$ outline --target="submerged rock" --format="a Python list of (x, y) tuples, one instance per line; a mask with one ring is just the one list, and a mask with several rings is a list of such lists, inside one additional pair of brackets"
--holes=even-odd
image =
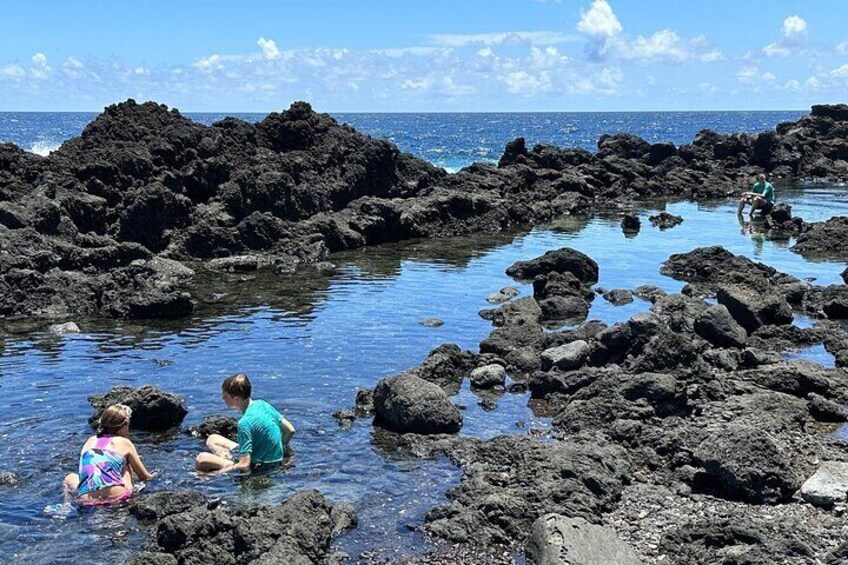
[(662, 230), (673, 228), (683, 222), (683, 217), (674, 215), (664, 211), (656, 215), (649, 216), (649, 220), (652, 226), (657, 227)]
[(424, 434), (457, 433), (462, 425), (462, 417), (457, 407), (450, 403), (446, 394), (439, 386), (413, 375), (402, 375), (381, 380), (374, 390), (375, 423), (396, 432)]
[(89, 419), (89, 424), (93, 427), (97, 427), (101, 413), (108, 407), (117, 404), (125, 404), (133, 410), (130, 425), (131, 429), (150, 431), (164, 431), (179, 425), (185, 417), (187, 413), (183, 397), (165, 392), (155, 386), (147, 385), (135, 389), (124, 385), (120, 385), (101, 395), (94, 395), (88, 398), (89, 403), (94, 407), (95, 412)]
[(639, 215), (636, 213), (626, 213), (622, 218), (621, 223), (621, 227), (623, 231), (628, 232), (638, 232), (641, 227), (641, 221)]
[(433, 318), (428, 318), (422, 319), (419, 323), (426, 327), (439, 327), (444, 325), (444, 321), (439, 318), (431, 317)]
[(642, 562), (631, 547), (624, 543), (612, 529), (592, 524), (581, 518), (569, 518), (555, 514), (547, 514), (534, 522), (525, 551), (528, 565), (641, 565)]
[(15, 474), (11, 472), (0, 472), (0, 486), (12, 486), (16, 485), (20, 483), (19, 477)]
[(486, 298), (486, 301), (490, 303), (497, 304), (507, 302), (521, 293), (517, 288), (508, 286), (501, 289), (498, 292), (489, 294)]

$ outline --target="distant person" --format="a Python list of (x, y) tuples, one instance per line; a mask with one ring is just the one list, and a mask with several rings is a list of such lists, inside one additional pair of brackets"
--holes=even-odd
[(774, 188), (771, 183), (767, 182), (765, 174), (761, 173), (757, 175), (757, 182), (752, 186), (751, 191), (743, 193), (739, 202), (737, 211), (738, 215), (742, 215), (746, 204), (750, 204), (751, 208), (748, 216), (752, 218), (755, 211), (760, 210), (763, 215), (770, 213), (776, 202)]
[(89, 438), (82, 448), (79, 463), (79, 470), (77, 474), (70, 473), (65, 477), (64, 485), (70, 492), (75, 494), (79, 503), (85, 505), (105, 505), (122, 503), (133, 495), (132, 472), (142, 481), (151, 479), (153, 475), (147, 471), (133, 443), (128, 438), (130, 421), (132, 410), (127, 406), (119, 404), (105, 408), (100, 418), (96, 435)]
[[(197, 471), (226, 473), (233, 470), (248, 472), (264, 467), (281, 463), (289, 443), (296, 430), (276, 409), (264, 400), (251, 398), (252, 393), (251, 384), (247, 376), (243, 374), (236, 374), (225, 379), (222, 385), (222, 397), (228, 408), (237, 409), (243, 413), (238, 422), (238, 443), (217, 434), (212, 434), (207, 440), (206, 445), (214, 453), (200, 453), (196, 459)], [(236, 455), (238, 460), (234, 461)]]

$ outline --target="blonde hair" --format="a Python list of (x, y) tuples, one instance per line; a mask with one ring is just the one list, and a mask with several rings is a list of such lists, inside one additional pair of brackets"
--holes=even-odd
[(117, 404), (106, 408), (103, 412), (100, 417), (97, 431), (99, 435), (107, 434), (111, 435), (115, 434), (125, 425), (129, 424), (132, 411), (130, 407), (122, 404)]

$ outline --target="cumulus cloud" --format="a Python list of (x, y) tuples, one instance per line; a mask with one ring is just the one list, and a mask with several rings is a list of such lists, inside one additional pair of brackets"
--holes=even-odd
[(794, 37), (805, 34), (807, 29), (807, 22), (803, 19), (796, 15), (792, 15), (783, 20), (782, 31), (784, 37)]
[(604, 40), (612, 37), (620, 33), (623, 29), (623, 27), (614, 13), (609, 3), (605, 0), (594, 0), (589, 10), (581, 13), (581, 18), (577, 25), (577, 30), (589, 37), (598, 40)]
[(204, 71), (220, 70), (223, 69), (222, 60), (223, 62), (223, 57), (218, 54), (214, 54), (207, 57), (201, 59), (192, 64), (193, 66)]
[(53, 69), (49, 66), (47, 57), (42, 52), (36, 52), (31, 58), (32, 65), (30, 69), (30, 72), (33, 78), (41, 80), (48, 79)]
[(438, 46), (458, 48), (470, 46), (494, 46), (508, 44), (518, 45), (523, 44), (542, 45), (553, 45), (576, 41), (576, 37), (553, 31), (511, 31), (509, 32), (470, 34), (433, 34), (429, 36), (430, 43)]
[(273, 40), (267, 39), (260, 37), (257, 43), (262, 50), (263, 56), (265, 59), (270, 60), (278, 59), (281, 55), (281, 54), (276, 44)]
[(805, 52), (804, 45), (807, 33), (808, 24), (804, 19), (796, 15), (791, 15), (784, 19), (781, 30), (782, 36), (778, 41), (766, 45), (762, 50), (765, 55), (769, 57), (788, 57), (796, 53)]
[(632, 40), (625, 37), (623, 26), (616, 16), (607, 0), (594, 0), (589, 10), (582, 13), (576, 29), (590, 40), (590, 57), (599, 60), (605, 59), (634, 60), (642, 62), (655, 62), (680, 63), (697, 60), (707, 63), (722, 59), (721, 51), (710, 48), (709, 41), (703, 36), (687, 39), (681, 38), (674, 30), (664, 29), (647, 36), (639, 36)]

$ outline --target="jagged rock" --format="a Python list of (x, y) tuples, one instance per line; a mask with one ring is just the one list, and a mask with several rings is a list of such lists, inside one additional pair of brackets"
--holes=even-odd
[(547, 252), (542, 256), (526, 261), (518, 261), (507, 269), (506, 274), (519, 279), (532, 279), (539, 275), (546, 275), (553, 272), (562, 273), (570, 273), (584, 284), (597, 284), (599, 270), (596, 262), (583, 253), (567, 247)]
[(546, 350), (541, 354), (542, 368), (548, 370), (554, 367), (566, 371), (581, 367), (586, 362), (591, 351), (591, 348), (587, 342), (583, 340), (576, 340), (576, 341)]
[(808, 225), (807, 230), (800, 234), (791, 250), (807, 257), (815, 257), (824, 256), (841, 259), (848, 259), (848, 216), (836, 216), (824, 222), (817, 222)]
[(602, 294), (603, 297), (612, 304), (617, 306), (627, 304), (633, 302), (633, 295), (630, 290), (622, 289), (612, 289), (614, 290), (607, 291)]
[(848, 497), (848, 463), (835, 461), (824, 461), (812, 477), (805, 481), (801, 488), (801, 495), (808, 502), (818, 507), (830, 508), (836, 503), (845, 501)]
[(543, 317), (543, 313), (539, 303), (532, 297), (526, 297), (508, 302), (495, 309), (484, 309), (479, 312), (480, 316), (491, 321), (495, 326), (522, 325), (529, 323), (537, 323), (541, 321)]
[(11, 472), (0, 472), (0, 486), (13, 486), (19, 484), (20, 480), (17, 475)]
[(641, 221), (637, 213), (626, 213), (622, 218), (621, 223), (621, 227), (623, 231), (628, 232), (638, 232), (641, 227)]
[(187, 413), (183, 397), (165, 392), (155, 386), (147, 385), (135, 389), (124, 385), (120, 385), (101, 395), (94, 395), (88, 398), (89, 403), (94, 407), (95, 413), (89, 418), (89, 422), (93, 427), (97, 426), (100, 416), (105, 408), (117, 404), (125, 404), (133, 410), (130, 425), (131, 429), (150, 431), (164, 431), (180, 424), (183, 420)]
[(624, 543), (612, 529), (592, 524), (581, 518), (569, 518), (554, 514), (547, 514), (534, 521), (525, 551), (528, 563), (532, 565), (640, 565), (642, 562), (631, 547)]
[(213, 434), (217, 434), (235, 441), (237, 436), (237, 426), (238, 422), (235, 418), (227, 416), (206, 416), (200, 424), (187, 428), (185, 432), (192, 436), (205, 439)]
[(716, 296), (719, 303), (727, 308), (733, 318), (748, 332), (752, 332), (762, 326), (772, 324), (776, 325), (791, 324), (793, 320), (792, 310), (782, 293), (764, 280), (758, 285), (733, 284), (720, 286)]
[(824, 422), (843, 422), (848, 421), (848, 408), (817, 393), (812, 392), (807, 395), (808, 401), (808, 408), (810, 413), (816, 420)]
[(439, 386), (413, 375), (401, 375), (382, 380), (374, 390), (375, 423), (394, 431), (405, 433), (431, 434), (444, 433), (456, 433), (462, 425), (462, 417), (458, 409), (450, 403), (446, 394)]
[(747, 341), (747, 333), (743, 327), (737, 324), (726, 307), (722, 305), (715, 305), (708, 308), (695, 321), (694, 328), (696, 333), (717, 347), (730, 347), (743, 348)]
[(790, 455), (775, 442), (774, 438), (762, 429), (738, 424), (730, 424), (713, 433), (699, 445), (694, 454), (715, 484), (716, 493), (726, 498), (754, 503), (776, 503), (788, 501), (800, 485), (800, 478)]
[(633, 291), (634, 295), (640, 298), (654, 303), (664, 296), (668, 296), (666, 292), (658, 287), (651, 285), (643, 285), (636, 287)]
[(680, 216), (676, 216), (664, 211), (656, 215), (649, 216), (649, 220), (652, 226), (657, 227), (662, 230), (673, 228), (683, 222), (683, 218)]

